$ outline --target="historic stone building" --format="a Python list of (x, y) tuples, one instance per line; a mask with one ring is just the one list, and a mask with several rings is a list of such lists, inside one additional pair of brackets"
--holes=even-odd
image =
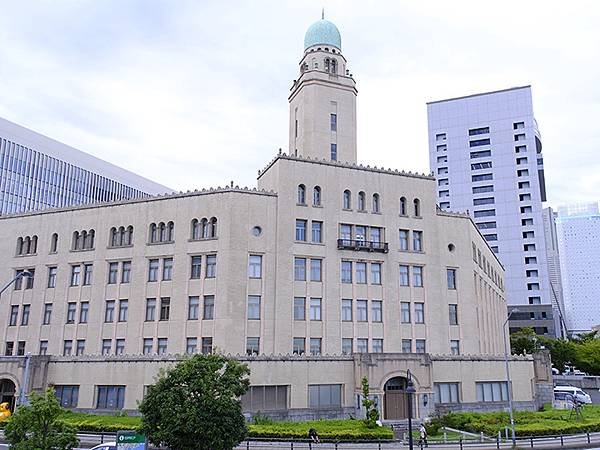
[[(506, 317), (503, 268), (468, 215), (443, 212), (437, 207), (435, 177), (356, 164), (356, 84), (346, 68), (338, 29), (323, 19), (308, 29), (299, 75), (290, 94), (290, 153), (280, 153), (259, 173), (257, 189), (226, 187), (143, 199), (49, 210), (0, 218), (0, 277), (4, 284), (25, 270), (35, 276), (21, 278), (3, 294), (0, 304), (1, 344), (6, 356), (0, 362), (1, 390), (6, 401), (23, 386), (26, 354), (32, 353), (26, 389), (41, 389), (53, 384), (64, 406), (87, 410), (134, 409), (160, 368), (177, 361), (186, 353), (218, 351), (238, 356), (251, 367), (251, 390), (243, 399), (245, 411), (267, 413), (277, 417), (338, 417), (359, 410), (360, 378), (367, 375), (385, 419), (406, 418), (405, 388), (409, 369), (417, 390), (415, 414), (422, 417), (437, 409), (497, 408), (506, 406), (508, 391), (505, 377), (503, 324)], [(547, 360), (521, 357), (511, 359), (513, 397), (520, 408), (533, 408), (550, 385)], [(23, 242), (36, 240), (35, 252), (19, 252)]]

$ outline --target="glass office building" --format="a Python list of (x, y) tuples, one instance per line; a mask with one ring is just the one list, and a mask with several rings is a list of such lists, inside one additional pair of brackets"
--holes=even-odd
[(172, 191), (170, 189), (85, 153), (1, 118), (0, 119), (0, 214), (18, 213), (54, 207), (61, 207), (144, 197)]

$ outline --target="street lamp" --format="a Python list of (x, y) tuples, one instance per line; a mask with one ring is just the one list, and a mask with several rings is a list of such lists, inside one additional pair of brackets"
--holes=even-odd
[(516, 441), (513, 410), (512, 393), (511, 379), (510, 375), (508, 357), (508, 349), (506, 331), (506, 326), (509, 320), (513, 313), (520, 311), (515, 308), (510, 311), (503, 325), (504, 349), (504, 354), (506, 373), (507, 382), (507, 386), (509, 405), (509, 411), (511, 430), (512, 448), (516, 447)]
[(412, 397), (416, 392), (412, 378), (411, 374), (410, 369), (407, 369), (407, 383), (405, 391), (407, 395), (408, 401), (408, 421), (409, 443), (409, 450), (413, 450), (413, 446), (412, 423)]
[(31, 272), (27, 271), (23, 271), (18, 273), (15, 278), (14, 278), (5, 285), (0, 291), (0, 296), (6, 290), (14, 283), (23, 277), (28, 278), (33, 276)]

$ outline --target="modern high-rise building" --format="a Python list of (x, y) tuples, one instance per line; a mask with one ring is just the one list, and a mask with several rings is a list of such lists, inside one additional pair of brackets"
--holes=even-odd
[(559, 207), (556, 222), (559, 253), (568, 331), (572, 334), (577, 334), (591, 331), (593, 327), (600, 325), (600, 214), (597, 202)]
[(468, 211), (492, 249), (498, 256), (506, 270), (506, 284), (509, 309), (519, 309), (512, 314), (510, 325), (513, 331), (524, 326), (532, 326), (538, 334), (554, 335), (553, 315), (545, 247), (542, 213), (542, 202), (546, 200), (541, 139), (533, 111), (530, 85), (509, 89), (432, 102), (428, 103), (428, 115), (430, 166), (436, 177), (438, 204), (442, 211)]
[(546, 249), (547, 261), (552, 303), (554, 307), (554, 312), (555, 328), (557, 331), (556, 335), (563, 338), (567, 337), (566, 315), (563, 294), (557, 233), (556, 220), (557, 213), (551, 207), (543, 208), (542, 212)]
[(17, 213), (56, 207), (62, 207), (110, 201), (138, 198), (173, 191), (166, 187), (71, 147), (4, 119), (0, 118), (0, 214)]

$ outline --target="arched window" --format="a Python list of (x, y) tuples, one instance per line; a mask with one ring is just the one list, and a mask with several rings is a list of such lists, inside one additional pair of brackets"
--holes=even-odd
[(150, 226), (150, 242), (153, 243), (157, 242), (157, 225), (154, 223), (153, 222)]
[(117, 243), (119, 246), (123, 246), (125, 241), (125, 228), (122, 226), (121, 226), (118, 231), (118, 236)]
[(31, 244), (30, 253), (34, 254), (37, 253), (37, 243), (38, 239), (37, 235), (35, 235), (32, 237)]
[(325, 70), (326, 72), (330, 72), (330, 59), (328, 58), (326, 58), (324, 62), (325, 66)]
[(414, 199), (414, 215), (415, 217), (419, 217), (421, 216), (420, 205), (420, 200), (418, 199)]
[(87, 234), (86, 238), (84, 242), (84, 247), (82, 248), (89, 249), (93, 249), (94, 247), (95, 230), (91, 229)]
[(77, 249), (85, 249), (86, 243), (88, 240), (88, 234), (86, 230), (82, 231), (79, 237), (78, 243), (77, 245)]
[(332, 74), (336, 74), (337, 72), (337, 61), (334, 59), (332, 59), (331, 62), (331, 72)]
[(50, 251), (52, 253), (57, 252), (58, 240), (58, 234), (56, 233), (54, 233), (51, 238), (51, 242)]
[(210, 237), (212, 238), (216, 238), (217, 236), (217, 219), (214, 217), (213, 216), (210, 220)]
[(133, 241), (133, 226), (129, 225), (126, 231), (125, 245), (132, 245)]
[(118, 241), (117, 236), (117, 229), (114, 227), (112, 227), (110, 231), (110, 240), (109, 244), (112, 248), (113, 247), (117, 246)]
[(299, 184), (301, 185), (298, 185), (297, 199), (297, 203), (300, 204), (304, 205), (306, 202), (306, 189), (304, 185), (303, 184)]
[(167, 225), (167, 241), (174, 241), (174, 222), (170, 221)]
[(17, 240), (16, 254), (18, 255), (22, 255), (23, 253), (24, 246), (24, 242), (22, 237), (19, 237)]
[(373, 193), (372, 204), (372, 209), (374, 213), (379, 213), (380, 211), (380, 199), (379, 194), (375, 193), (374, 195)]
[(167, 232), (165, 223), (161, 222), (160, 222), (158, 226), (159, 230), (159, 242), (165, 242), (167, 239)]
[(72, 247), (70, 247), (74, 250), (77, 250), (79, 242), (79, 233), (80, 232), (76, 231), (73, 233), (72, 242)]
[(209, 233), (208, 220), (205, 218), (204, 217), (201, 221), (201, 229), (202, 233), (201, 236), (204, 240), (205, 239), (209, 237)]
[(404, 215), (403, 216), (407, 215), (407, 202), (405, 197), (401, 197), (400, 200), (400, 215)]
[(343, 209), (351, 209), (351, 194), (349, 190), (345, 190), (343, 194)]
[(366, 209), (365, 206), (365, 193), (361, 191), (360, 191), (358, 195), (358, 202), (357, 206), (359, 211), (363, 211)]
[(191, 222), (191, 239), (195, 240), (200, 239), (201, 234), (200, 233), (200, 224), (198, 220), (199, 219), (194, 218)]
[(23, 247), (21, 255), (22, 254), (28, 254), (30, 253), (30, 249), (31, 241), (29, 236), (28, 236), (24, 238), (23, 243)]
[(313, 206), (320, 206), (321, 204), (321, 189), (319, 186), (315, 186), (313, 190)]

